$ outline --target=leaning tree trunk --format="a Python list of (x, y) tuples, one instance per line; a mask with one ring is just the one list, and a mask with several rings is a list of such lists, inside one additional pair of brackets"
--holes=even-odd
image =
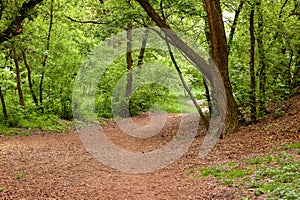
[(0, 85), (0, 96), (1, 102), (3, 113), (4, 118), (7, 122), (8, 119), (8, 115), (7, 113), (6, 106), (4, 96)]
[(15, 47), (14, 46), (12, 47), (13, 59), (15, 63), (16, 69), (16, 74), (17, 88), (19, 96), (19, 103), (21, 107), (24, 107), (25, 105), (22, 89), (21, 84), (21, 77), (19, 63), (18, 58)]
[[(231, 85), (228, 72), (228, 56), (226, 36), (225, 31), (224, 24), (222, 16), (222, 12), (219, 0), (204, 0), (204, 6), (207, 14), (210, 31), (212, 58), (219, 71), (221, 74), (223, 83), (225, 87), (227, 99), (226, 106), (227, 104), (226, 111), (225, 128), (226, 132), (223, 133), (221, 137), (226, 135), (235, 131), (239, 128), (238, 111), (238, 107), (234, 99)], [(223, 99), (218, 99), (218, 101), (223, 101)]]
[[(217, 10), (209, 6), (210, 14), (209, 18), (211, 29), (211, 33), (214, 37), (213, 42), (214, 42), (213, 47), (214, 51), (213, 54), (215, 58), (215, 62), (220, 71), (222, 78), (226, 91), (227, 99), (226, 118), (222, 136), (226, 133), (230, 133), (238, 129), (239, 125), (238, 118), (238, 108), (236, 103), (234, 100), (230, 83), (228, 73), (227, 49), (226, 42), (225, 32), (222, 18), (220, 4)], [(196, 67), (199, 70), (205, 75), (208, 80), (212, 80), (211, 68), (202, 57), (201, 57), (189, 46), (173, 32), (171, 31), (169, 26), (157, 13), (150, 4), (148, 0), (136, 0), (143, 8), (152, 19), (165, 33), (171, 41), (173, 45), (181, 51)], [(219, 41), (219, 39), (223, 38), (223, 41)], [(211, 2), (208, 2), (208, 5), (211, 5)], [(216, 50), (221, 48), (221, 51)], [(213, 2), (215, 3), (219, 4), (219, 2)], [(214, 17), (218, 17), (215, 20)], [(217, 36), (220, 34), (221, 32), (221, 36)], [(218, 21), (221, 20), (221, 23)]]

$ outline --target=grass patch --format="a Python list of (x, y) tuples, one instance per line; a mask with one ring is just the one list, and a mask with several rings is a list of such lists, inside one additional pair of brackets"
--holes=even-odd
[(232, 166), (236, 167), (234, 166), (238, 163), (235, 162), (233, 163), (227, 163), (226, 165), (222, 165), (211, 167), (206, 167), (198, 169), (199, 170), (190, 171), (190, 173), (198, 173), (199, 175), (194, 176), (197, 178), (199, 178), (211, 175), (215, 177), (220, 180), (221, 183), (228, 185), (232, 185), (237, 181), (235, 180), (246, 176), (252, 173), (252, 171), (248, 169), (239, 168), (232, 168)]
[(288, 149), (293, 150), (300, 149), (300, 142), (297, 143), (286, 145), (283, 146), (283, 149), (288, 150)]
[(14, 174), (14, 178), (18, 179), (22, 179), (25, 178), (26, 174), (25, 170), (24, 172), (23, 170), (22, 172)]
[[(189, 173), (195, 173), (195, 178), (199, 178), (211, 175), (217, 178), (220, 184), (240, 186), (238, 188), (252, 189), (255, 195), (259, 196), (263, 195), (264, 199), (299, 199), (300, 195), (300, 167), (299, 156), (291, 154), (285, 151), (282, 151), (273, 156), (269, 155), (268, 156), (251, 158), (246, 160), (242, 160), (237, 162), (230, 162), (223, 165), (213, 166), (190, 170)], [(284, 149), (299, 149), (299, 143), (292, 144), (283, 146)]]

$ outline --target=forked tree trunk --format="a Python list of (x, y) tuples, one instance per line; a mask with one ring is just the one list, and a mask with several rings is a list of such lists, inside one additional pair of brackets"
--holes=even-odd
[(254, 5), (251, 5), (250, 18), (250, 28), (249, 26), (250, 33), (250, 99), (251, 117), (251, 123), (254, 124), (256, 123), (256, 103), (255, 84), (255, 68), (254, 70), (255, 64), (255, 44), (254, 25), (254, 14), (255, 10), (254, 9)]
[(12, 47), (13, 58), (16, 68), (16, 74), (17, 88), (19, 96), (19, 104), (22, 106), (20, 107), (24, 107), (25, 105), (22, 89), (21, 84), (21, 77), (19, 63), (18, 58), (15, 47), (13, 45)]

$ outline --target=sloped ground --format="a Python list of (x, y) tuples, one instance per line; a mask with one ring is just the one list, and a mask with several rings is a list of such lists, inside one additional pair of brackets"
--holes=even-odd
[[(268, 154), (275, 147), (294, 142), (300, 142), (300, 128), (299, 124), (300, 114), (300, 96), (296, 96), (281, 105), (274, 105), (271, 111), (275, 113), (269, 115), (258, 124), (241, 128), (239, 132), (218, 142), (214, 149), (203, 159), (198, 159), (198, 153), (203, 137), (196, 137), (188, 152), (174, 163), (163, 169), (154, 172), (143, 174), (128, 174), (114, 170), (100, 163), (87, 152), (75, 130), (66, 134), (34, 133), (27, 137), (0, 137), (0, 199), (240, 199), (245, 196), (251, 199), (259, 198), (248, 192), (237, 188), (220, 185), (213, 176), (197, 179), (188, 174), (186, 170), (206, 166), (219, 164), (234, 160)], [(106, 121), (103, 126), (107, 135), (113, 143), (125, 149), (133, 151), (150, 151), (161, 147), (168, 142), (177, 131), (180, 115), (169, 114), (167, 123), (160, 133), (148, 139), (136, 139), (122, 133), (114, 122)], [(149, 118), (145, 115), (134, 118), (135, 122), (141, 125), (149, 124)]]

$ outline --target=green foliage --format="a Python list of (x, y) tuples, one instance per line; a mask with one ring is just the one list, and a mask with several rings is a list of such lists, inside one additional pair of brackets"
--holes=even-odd
[(60, 120), (57, 115), (47, 114), (42, 114), (38, 111), (33, 109), (23, 109), (19, 107), (20, 108), (15, 108), (14, 110), (10, 110), (11, 116), (7, 122), (3, 120), (0, 121), (0, 134), (2, 134), (10, 136), (18, 135), (19, 136), (28, 136), (30, 130), (40, 130), (44, 131), (53, 132), (57, 131), (62, 132), (68, 130), (69, 130), (72, 125), (72, 123), (67, 121)]

